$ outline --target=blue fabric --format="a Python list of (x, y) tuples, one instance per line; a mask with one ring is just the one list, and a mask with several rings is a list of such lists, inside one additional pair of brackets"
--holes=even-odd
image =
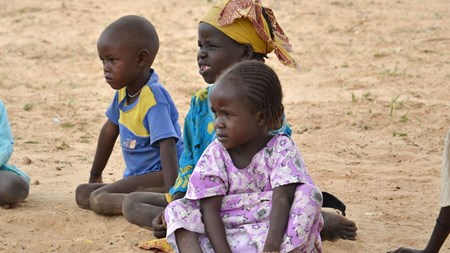
[[(183, 152), (179, 161), (179, 165), (178, 176), (174, 186), (169, 190), (169, 194), (173, 195), (179, 192), (186, 192), (189, 178), (197, 162), (204, 151), (215, 138), (214, 121), (214, 116), (210, 109), (209, 99), (208, 95), (211, 89), (212, 85), (200, 90), (192, 97), (189, 110), (185, 119), (183, 134), (184, 147)], [(291, 135), (291, 130), (283, 116), (283, 123), (281, 128), (273, 133), (283, 133), (289, 136)]]
[(106, 115), (110, 121), (119, 126), (120, 138), (120, 142), (126, 167), (124, 173), (124, 177), (135, 175), (140, 175), (161, 170), (160, 150), (157, 142), (162, 139), (171, 138), (176, 138), (177, 157), (180, 158), (183, 148), (183, 141), (181, 137), (181, 130), (178, 121), (178, 112), (170, 95), (167, 91), (158, 81), (158, 75), (151, 69), (151, 75), (147, 83), (141, 91), (138, 98), (131, 104), (127, 105), (126, 100), (126, 87), (116, 92), (112, 103), (106, 112)]
[(15, 166), (7, 163), (9, 160), (13, 152), (13, 148), (14, 142), (10, 126), (6, 109), (2, 101), (0, 99), (0, 170), (10, 171), (15, 173), (20, 176), (23, 177), (28, 184), (30, 183), (30, 179), (28, 175)]
[(6, 164), (10, 158), (11, 154), (12, 156), (14, 142), (9, 123), (6, 109), (2, 101), (0, 101), (0, 166)]

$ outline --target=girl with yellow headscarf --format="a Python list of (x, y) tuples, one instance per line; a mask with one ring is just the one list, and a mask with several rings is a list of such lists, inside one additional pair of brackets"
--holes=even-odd
[(274, 51), (281, 63), (291, 67), (299, 67), (294, 59), (289, 53), (292, 49), (288, 38), (284, 33), (277, 21), (273, 12), (270, 8), (263, 7), (260, 0), (243, 0), (239, 1), (227, 0), (216, 5), (203, 17), (201, 21), (210, 24), (225, 34), (232, 39), (241, 44), (251, 44), (254, 52), (265, 55)]

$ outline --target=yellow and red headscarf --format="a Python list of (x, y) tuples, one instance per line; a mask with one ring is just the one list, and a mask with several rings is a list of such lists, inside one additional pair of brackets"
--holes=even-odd
[[(215, 27), (234, 40), (242, 44), (251, 44), (255, 53), (267, 54), (274, 51), (281, 63), (288, 66), (297, 68), (298, 66), (294, 59), (288, 52), (292, 52), (288, 37), (284, 33), (275, 18), (273, 11), (269, 8), (262, 6), (261, 0), (226, 0), (211, 8), (201, 20), (201, 21), (209, 24)], [(272, 27), (269, 26), (263, 14), (263, 7), (265, 11)], [(270, 30), (273, 30), (273, 38), (271, 37)]]

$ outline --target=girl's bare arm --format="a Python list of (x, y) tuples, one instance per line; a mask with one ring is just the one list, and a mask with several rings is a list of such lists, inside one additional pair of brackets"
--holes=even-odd
[(230, 247), (227, 241), (224, 225), (220, 215), (220, 210), (222, 202), (223, 196), (215, 196), (200, 200), (200, 208), (205, 226), (206, 233), (212, 245), (215, 252), (226, 253), (231, 253)]
[(270, 217), (270, 221), (268, 234), (264, 245), (263, 252), (275, 252), (279, 251), (281, 246), (282, 240), (285, 234), (286, 227), (288, 222), (290, 209), (293, 201), (296, 188), (299, 184), (290, 184), (274, 188), (273, 192), (272, 201), (272, 207)]

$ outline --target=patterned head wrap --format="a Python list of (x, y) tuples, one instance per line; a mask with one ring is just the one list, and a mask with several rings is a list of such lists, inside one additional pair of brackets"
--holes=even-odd
[[(292, 52), (288, 37), (286, 36), (276, 20), (272, 10), (262, 6), (261, 0), (226, 0), (211, 8), (202, 19), (201, 21), (209, 24), (215, 27), (234, 40), (242, 44), (251, 44), (253, 48), (254, 52), (266, 55), (271, 52), (274, 51), (281, 63), (288, 66), (297, 68), (298, 66), (294, 59), (288, 52)], [(272, 26), (271, 28), (263, 14), (264, 9), (266, 16)], [(273, 39), (271, 35), (271, 29), (273, 33)]]

